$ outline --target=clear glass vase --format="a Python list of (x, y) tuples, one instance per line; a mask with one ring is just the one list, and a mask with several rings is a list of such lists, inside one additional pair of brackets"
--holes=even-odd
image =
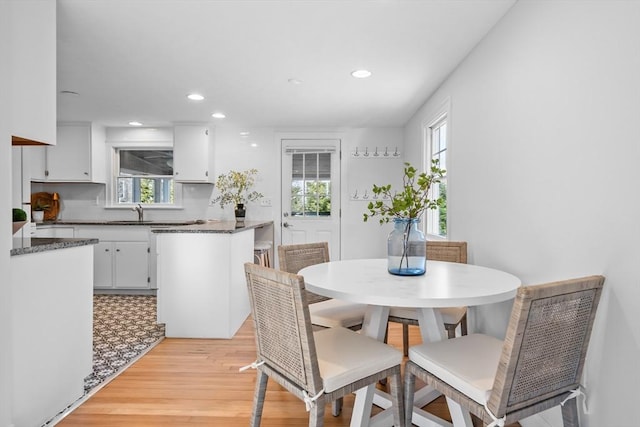
[(426, 240), (423, 232), (418, 229), (419, 219), (396, 218), (394, 221), (394, 228), (388, 236), (388, 272), (395, 275), (421, 275), (425, 273), (426, 269)]

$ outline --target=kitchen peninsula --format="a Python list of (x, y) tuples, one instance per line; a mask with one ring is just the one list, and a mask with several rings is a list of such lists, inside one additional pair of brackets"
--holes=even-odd
[(12, 381), (12, 408), (14, 426), (33, 426), (42, 425), (84, 395), (84, 379), (92, 372), (93, 278), (93, 245), (99, 243), (96, 239), (50, 238), (14, 238), (10, 261), (12, 304), (11, 319)]
[(166, 337), (197, 338), (231, 338), (249, 315), (250, 307), (244, 273), (244, 263), (254, 261), (254, 241), (273, 241), (273, 221), (247, 221), (241, 224), (231, 220), (151, 230), (156, 234), (158, 289), (157, 293), (158, 309), (158, 323), (165, 323)]

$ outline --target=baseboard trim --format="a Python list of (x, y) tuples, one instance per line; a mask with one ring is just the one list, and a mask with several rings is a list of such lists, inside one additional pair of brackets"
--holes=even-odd
[(148, 295), (157, 296), (157, 289), (98, 289), (94, 288), (94, 294), (97, 295)]

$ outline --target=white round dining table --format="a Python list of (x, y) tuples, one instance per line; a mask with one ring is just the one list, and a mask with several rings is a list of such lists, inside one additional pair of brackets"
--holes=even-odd
[[(385, 335), (390, 307), (407, 307), (416, 308), (423, 342), (431, 342), (446, 338), (441, 314), (436, 308), (462, 306), (472, 307), (509, 300), (514, 297), (522, 282), (515, 275), (499, 270), (475, 265), (438, 261), (427, 261), (426, 274), (419, 276), (399, 276), (388, 273), (386, 259), (356, 259), (333, 261), (303, 268), (298, 274), (304, 277), (306, 288), (315, 293), (337, 299), (368, 305), (361, 333), (382, 341)], [(379, 416), (369, 419), (374, 396), (374, 387), (370, 386), (357, 392), (350, 426), (389, 425), (389, 417)], [(439, 425), (415, 413), (413, 423), (420, 425)]]

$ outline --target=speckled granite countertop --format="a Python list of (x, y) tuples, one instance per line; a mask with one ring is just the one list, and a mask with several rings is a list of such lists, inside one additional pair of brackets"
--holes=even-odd
[(131, 220), (59, 220), (57, 221), (47, 221), (36, 224), (39, 226), (56, 225), (121, 225), (128, 226), (132, 225), (137, 226), (177, 226), (199, 224), (204, 224), (208, 221), (202, 220), (147, 220), (143, 221)]
[(98, 243), (98, 239), (92, 238), (13, 238), (13, 249), (11, 249), (10, 254), (12, 256), (43, 252), (73, 247), (90, 245)]
[(235, 221), (214, 221), (201, 224), (188, 225), (157, 229), (152, 229), (152, 233), (235, 233), (257, 228), (259, 228), (273, 224), (273, 221), (246, 221), (242, 224), (238, 223)]

